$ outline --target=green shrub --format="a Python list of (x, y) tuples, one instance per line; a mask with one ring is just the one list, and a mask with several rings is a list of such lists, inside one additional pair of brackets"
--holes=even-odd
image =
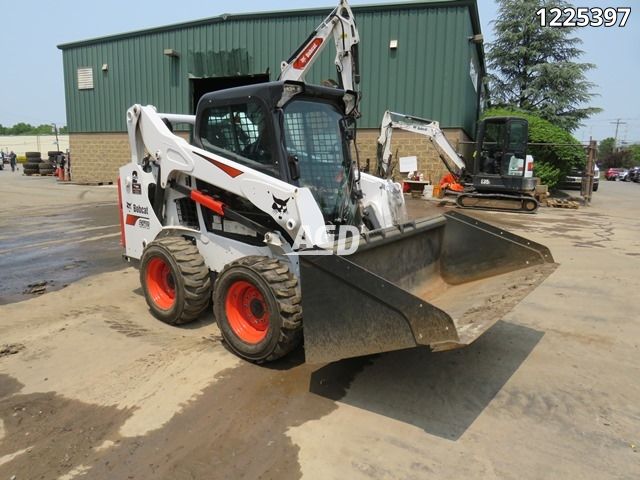
[(526, 119), (529, 124), (529, 143), (544, 143), (550, 145), (530, 145), (527, 152), (534, 157), (534, 175), (541, 178), (542, 183), (552, 188), (568, 173), (571, 168), (583, 168), (586, 161), (586, 152), (584, 146), (579, 142), (567, 131), (535, 115), (526, 112), (503, 108), (498, 109), (489, 109), (484, 114), (482, 118), (500, 116), (511, 116)]
[(534, 175), (540, 178), (541, 184), (549, 186), (551, 188), (559, 183), (563, 176), (562, 172), (557, 168), (550, 164), (542, 161), (536, 161), (534, 164)]

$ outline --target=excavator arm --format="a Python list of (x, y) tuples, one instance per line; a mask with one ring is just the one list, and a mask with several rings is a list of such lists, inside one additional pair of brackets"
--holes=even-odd
[(445, 166), (456, 179), (460, 179), (465, 172), (465, 163), (448, 141), (439, 126), (438, 122), (407, 115), (386, 111), (383, 117), (380, 134), (378, 141), (378, 175), (384, 178), (390, 177), (392, 173), (390, 163), (392, 153), (391, 149), (392, 131), (396, 128), (425, 136), (431, 141)]
[(347, 91), (358, 92), (360, 79), (358, 54), (359, 36), (352, 11), (348, 4), (347, 0), (341, 0), (339, 5), (328, 15), (299, 47), (288, 61), (282, 61), (279, 81), (304, 81), (306, 75), (312, 66), (328, 43), (329, 37), (333, 36), (336, 49), (335, 65), (340, 78), (340, 88)]

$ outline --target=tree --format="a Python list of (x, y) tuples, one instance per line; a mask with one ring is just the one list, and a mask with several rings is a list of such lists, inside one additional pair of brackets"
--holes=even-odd
[(629, 147), (628, 149), (631, 153), (631, 161), (634, 167), (640, 165), (640, 144), (634, 144), (630, 146)]
[(578, 48), (582, 41), (572, 36), (573, 28), (542, 27), (536, 13), (541, 8), (571, 6), (562, 0), (497, 0), (500, 14), (493, 24), (496, 40), (488, 45), (487, 58), (491, 73), (489, 77), (492, 102), (498, 106), (512, 107), (534, 113), (569, 131), (576, 129), (582, 121), (602, 109), (586, 106), (595, 95), (589, 91), (596, 85), (586, 79), (586, 72), (594, 68), (593, 64), (575, 62), (584, 52)]
[(615, 140), (612, 136), (604, 139), (599, 143), (598, 148), (598, 157), (600, 160), (604, 160), (614, 152)]
[(503, 117), (507, 116), (527, 119), (529, 126), (528, 143), (533, 144), (547, 144), (545, 145), (530, 145), (527, 152), (534, 157), (534, 175), (541, 178), (541, 184), (545, 184), (552, 188), (573, 168), (583, 168), (586, 162), (586, 148), (567, 131), (536, 115), (518, 110), (501, 108), (487, 110), (482, 117), (490, 117), (494, 116)]
[(54, 128), (52, 124), (41, 124), (35, 128), (33, 134), (38, 135), (49, 135), (54, 134)]
[(23, 122), (21, 122), (14, 125), (14, 126), (10, 128), (8, 134), (11, 135), (19, 135), (30, 134), (34, 129), (35, 128), (31, 125)]
[[(54, 130), (52, 124), (42, 124), (36, 127), (35, 127), (28, 123), (20, 122), (11, 127), (5, 127), (0, 124), (0, 135), (50, 135), (54, 134)], [(67, 126), (63, 126), (58, 129), (58, 134), (68, 134)]]
[(633, 166), (632, 152), (629, 150), (620, 150), (615, 152), (614, 152), (607, 156), (602, 163), (603, 168), (618, 168), (622, 167), (627, 168)]

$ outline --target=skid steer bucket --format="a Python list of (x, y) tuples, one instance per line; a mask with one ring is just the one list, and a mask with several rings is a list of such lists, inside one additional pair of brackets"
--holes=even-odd
[(348, 256), (322, 255), (300, 257), (306, 361), (313, 363), (335, 361), (340, 359), (420, 346), (429, 346), (432, 350), (439, 351), (463, 347), (471, 343), (508, 312), (547, 277), (556, 267), (550, 252), (546, 247), (456, 212), (451, 212), (435, 218), (417, 221), (399, 228), (375, 232), (361, 243), (356, 253)]

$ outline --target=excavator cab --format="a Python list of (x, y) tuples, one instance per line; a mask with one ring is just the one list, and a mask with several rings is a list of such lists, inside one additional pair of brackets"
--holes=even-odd
[(535, 181), (533, 177), (533, 159), (527, 155), (528, 123), (525, 119), (510, 117), (491, 117), (481, 120), (478, 124), (476, 140), (476, 146), (473, 158), (473, 185), (478, 192), (515, 192), (520, 193), (535, 190)]

